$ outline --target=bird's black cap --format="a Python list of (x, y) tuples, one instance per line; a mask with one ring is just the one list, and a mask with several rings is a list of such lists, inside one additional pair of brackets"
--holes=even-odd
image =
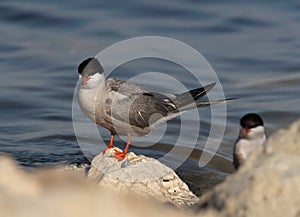
[(258, 126), (264, 126), (263, 120), (262, 119), (258, 114), (254, 113), (250, 113), (245, 115), (241, 118), (240, 123), (240, 125), (245, 129), (249, 129), (254, 128)]
[(93, 75), (96, 73), (98, 73), (102, 74), (104, 71), (104, 70), (100, 63), (97, 59), (93, 57), (89, 57), (80, 63), (78, 67), (78, 73), (84, 76), (88, 76)]

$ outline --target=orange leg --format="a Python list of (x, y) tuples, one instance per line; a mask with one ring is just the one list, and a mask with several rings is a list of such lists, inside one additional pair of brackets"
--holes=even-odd
[(109, 149), (114, 147), (113, 143), (114, 141), (114, 136), (115, 135), (111, 134), (110, 142), (108, 146), (103, 150), (103, 154)]
[(114, 157), (120, 161), (124, 159), (128, 151), (129, 147), (131, 143), (131, 137), (128, 137), (127, 143), (124, 151), (123, 152), (115, 151), (115, 153)]

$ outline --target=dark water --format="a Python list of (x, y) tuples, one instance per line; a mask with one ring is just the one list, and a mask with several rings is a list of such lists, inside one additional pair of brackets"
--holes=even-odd
[[(217, 1), (213, 3), (206, 1), (139, 1), (113, 2), (93, 0), (88, 2), (78, 1), (33, 1), (1, 1), (0, 6), (0, 69), (1, 73), (0, 108), (0, 151), (13, 155), (21, 165), (32, 167), (53, 165), (63, 163), (79, 163), (87, 161), (76, 141), (72, 124), (72, 101), (73, 93), (78, 77), (76, 73), (78, 63), (83, 59), (93, 55), (113, 44), (132, 37), (150, 35), (174, 38), (188, 44), (204, 55), (216, 71), (226, 96), (240, 97), (237, 101), (227, 104), (227, 120), (225, 136), (217, 155), (207, 167), (201, 169), (196, 165), (201, 152), (195, 151), (182, 167), (178, 169), (179, 174), (197, 188), (203, 185), (215, 182), (231, 171), (231, 152), (239, 127), (238, 122), (240, 117), (247, 112), (259, 112), (265, 120), (268, 135), (300, 117), (300, 4), (296, 1), (275, 2), (271, 1), (225, 1)], [(159, 157), (167, 152), (176, 140), (179, 130), (180, 120), (175, 120), (169, 123), (167, 133), (157, 145), (145, 148), (131, 148), (138, 152), (154, 157)], [(202, 121), (197, 150), (202, 149), (210, 127), (209, 110), (204, 108), (201, 112)], [(150, 68), (145, 61), (128, 67), (135, 73), (139, 68), (146, 71)], [(157, 63), (161, 70), (179, 74), (175, 67)], [(182, 76), (181, 80), (190, 88), (195, 88), (197, 84), (187, 77)], [(105, 142), (109, 141), (109, 134), (102, 129)], [(133, 75), (129, 72), (120, 77), (126, 79)], [(119, 140), (117, 144), (124, 143)]]

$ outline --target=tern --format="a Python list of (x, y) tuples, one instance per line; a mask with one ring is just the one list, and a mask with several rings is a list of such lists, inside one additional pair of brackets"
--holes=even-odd
[(119, 160), (124, 160), (131, 142), (131, 136), (143, 136), (149, 133), (156, 125), (174, 118), (180, 115), (180, 113), (190, 109), (203, 107), (234, 99), (224, 99), (213, 101), (197, 101), (215, 86), (216, 83), (212, 83), (200, 88), (195, 89), (179, 94), (163, 94), (152, 91), (142, 86), (114, 78), (110, 78), (106, 79), (104, 75), (104, 70), (98, 59), (94, 57), (90, 57), (81, 62), (78, 67), (79, 79), (78, 101), (82, 111), (95, 123), (109, 130), (111, 134), (109, 145), (105, 148), (104, 152), (108, 149), (114, 147), (113, 141), (116, 135), (124, 135), (128, 137), (127, 143), (123, 152), (115, 151), (114, 157)]
[(240, 119), (240, 124), (242, 128), (240, 131), (239, 137), (235, 143), (234, 147), (233, 156), (233, 163), (236, 169), (238, 169), (245, 161), (251, 153), (260, 147), (265, 147), (266, 143), (266, 138), (263, 120), (262, 119), (258, 114), (254, 113), (250, 113), (245, 115)]

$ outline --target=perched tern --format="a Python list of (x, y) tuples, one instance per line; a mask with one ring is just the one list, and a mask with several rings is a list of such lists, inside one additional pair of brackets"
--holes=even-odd
[(215, 86), (215, 82), (200, 88), (195, 89), (179, 94), (163, 94), (152, 91), (144, 87), (128, 82), (112, 78), (105, 79), (104, 70), (99, 61), (95, 57), (90, 57), (80, 63), (78, 67), (79, 79), (78, 101), (82, 111), (95, 123), (107, 129), (111, 132), (110, 142), (104, 151), (115, 146), (113, 143), (115, 135), (124, 135), (128, 137), (126, 146), (123, 152), (115, 151), (115, 157), (119, 160), (123, 160), (127, 153), (130, 145), (132, 136), (142, 136), (147, 134), (158, 124), (169, 120), (181, 114), (179, 113), (190, 109), (203, 107), (222, 102), (227, 101), (232, 99), (223, 99), (211, 102), (207, 101), (197, 101)]
[(244, 163), (244, 162), (251, 153), (260, 147), (264, 147), (266, 143), (266, 137), (264, 128), (264, 124), (262, 119), (258, 114), (252, 113), (250, 113), (243, 116), (240, 121), (240, 124), (242, 128), (240, 131), (240, 134), (234, 146), (233, 159), (233, 163), (236, 169), (238, 169), (240, 165)]

